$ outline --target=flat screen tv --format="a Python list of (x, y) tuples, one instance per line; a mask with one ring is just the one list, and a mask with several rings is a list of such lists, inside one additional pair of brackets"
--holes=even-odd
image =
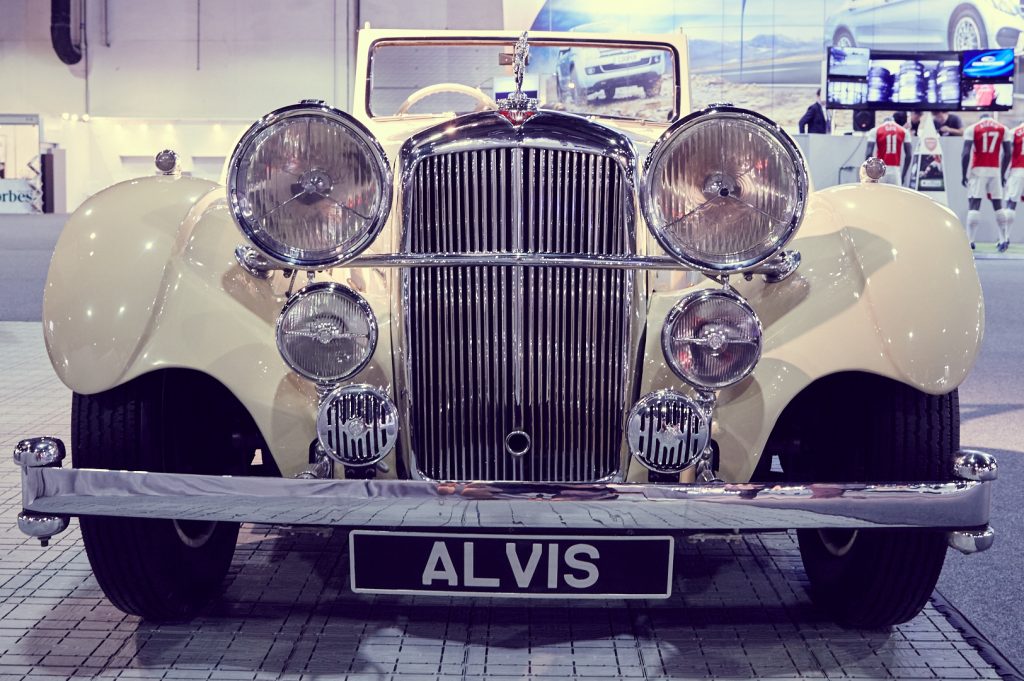
[(969, 111), (989, 111), (1010, 110), (1013, 105), (1013, 79), (1015, 68), (1015, 55), (1013, 49), (996, 49), (992, 50), (974, 50), (961, 53), (961, 109)]
[(845, 77), (862, 78), (868, 75), (870, 52), (867, 48), (857, 48), (853, 47), (847, 48), (832, 47), (829, 51), (828, 72), (829, 77)]
[(967, 79), (1011, 81), (1014, 74), (1015, 58), (1014, 49), (995, 49), (993, 50), (979, 50), (965, 51), (960, 54), (962, 76)]
[(845, 109), (927, 111), (950, 110), (1007, 110), (1013, 105), (1013, 80), (1015, 64), (1013, 50), (977, 50), (962, 52), (891, 52), (852, 48), (829, 48), (827, 70), (826, 103), (830, 108)]

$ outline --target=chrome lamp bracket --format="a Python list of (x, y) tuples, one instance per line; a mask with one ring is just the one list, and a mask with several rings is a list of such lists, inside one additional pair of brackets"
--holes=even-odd
[(799, 251), (793, 250), (783, 250), (757, 267), (744, 273), (744, 278), (749, 281), (757, 274), (763, 275), (766, 284), (774, 284), (782, 282), (793, 274), (800, 266), (802, 257)]

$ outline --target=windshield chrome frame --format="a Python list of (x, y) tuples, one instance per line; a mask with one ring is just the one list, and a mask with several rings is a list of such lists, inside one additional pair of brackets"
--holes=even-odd
[[(650, 41), (593, 39), (582, 38), (571, 41), (552, 40), (548, 38), (530, 39), (531, 47), (598, 46), (617, 46), (664, 50), (672, 54), (673, 64), (671, 71), (674, 79), (672, 87), (672, 115), (662, 120), (616, 116), (605, 116), (597, 113), (559, 112), (578, 116), (632, 121), (651, 124), (669, 124), (677, 121), (682, 114), (682, 91), (681, 56), (676, 46), (668, 42), (663, 43)], [(476, 37), (460, 38), (428, 36), (419, 37), (381, 38), (373, 41), (368, 47), (363, 106), (366, 116), (372, 120), (406, 120), (412, 118), (441, 117), (446, 114), (416, 114), (404, 116), (390, 115), (375, 115), (371, 107), (371, 98), (373, 90), (373, 74), (375, 53), (379, 44), (418, 45), (434, 43), (452, 45), (505, 45), (512, 50), (520, 34), (512, 32), (508, 37), (495, 38), (489, 37)], [(456, 117), (467, 114), (455, 113)]]

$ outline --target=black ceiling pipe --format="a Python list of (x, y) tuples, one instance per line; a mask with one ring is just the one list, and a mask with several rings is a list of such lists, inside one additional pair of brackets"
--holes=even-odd
[(79, 63), (83, 57), (81, 48), (73, 43), (71, 37), (71, 0), (51, 0), (51, 39), (54, 50), (62, 62), (68, 65), (73, 65)]

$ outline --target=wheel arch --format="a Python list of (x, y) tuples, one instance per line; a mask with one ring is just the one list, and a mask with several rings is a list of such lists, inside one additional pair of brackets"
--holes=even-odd
[[(719, 393), (713, 435), (720, 448), (721, 474), (726, 481), (749, 481), (782, 412), (806, 387), (828, 376), (852, 372), (881, 376), (933, 395), (949, 393), (964, 381), (977, 356), (983, 332), (984, 312), (980, 283), (962, 225), (950, 210), (908, 189), (879, 185), (842, 185), (814, 193), (810, 199), (803, 227), (790, 247), (802, 253), (802, 266), (782, 283), (766, 284), (760, 277), (731, 284), (754, 306), (764, 326), (762, 357), (751, 376)], [(641, 393), (666, 388), (689, 390), (664, 365), (659, 337), (664, 317), (684, 292), (653, 294), (648, 319), (647, 364)]]
[[(130, 384), (147, 383), (154, 389), (158, 389), (175, 404), (179, 404), (193, 393), (202, 393), (206, 399), (211, 400), (218, 405), (218, 412), (232, 428), (232, 439), (239, 453), (249, 453), (260, 449), (262, 461), (260, 467), (262, 474), (280, 476), (280, 471), (264, 436), (248, 408), (224, 383), (209, 374), (197, 369), (181, 367), (165, 367), (151, 370), (116, 386), (112, 390), (120, 389)], [(77, 408), (78, 400), (92, 396), (76, 393), (72, 408)]]

